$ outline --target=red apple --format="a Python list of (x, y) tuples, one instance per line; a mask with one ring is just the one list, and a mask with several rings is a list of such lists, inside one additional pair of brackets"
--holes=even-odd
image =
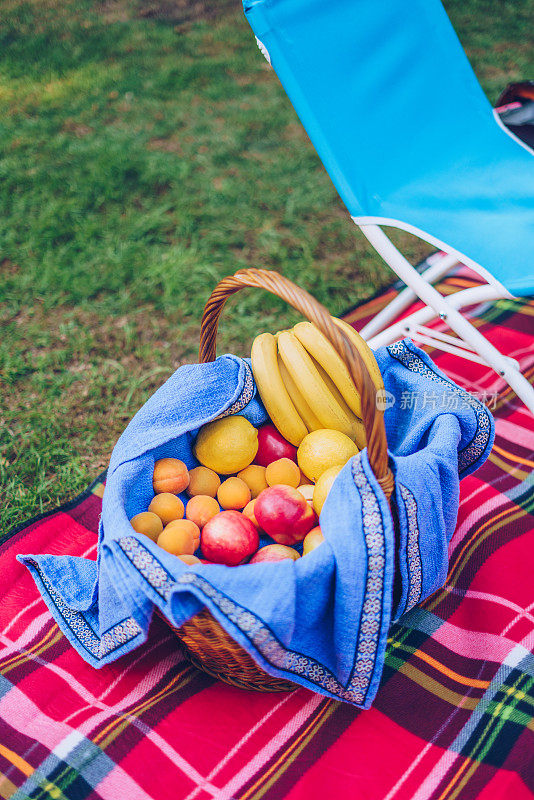
[(316, 514), (299, 491), (288, 485), (277, 485), (263, 490), (256, 499), (254, 508), (255, 516), (262, 530), (274, 539), (278, 544), (289, 545), (302, 541), (309, 530), (315, 526), (317, 522)]
[(297, 448), (289, 442), (282, 436), (274, 425), (268, 423), (261, 426), (258, 430), (258, 450), (253, 463), (266, 467), (272, 462), (282, 458), (289, 458), (296, 463)]
[(252, 564), (264, 562), (275, 562), (290, 559), (295, 560), (301, 557), (295, 549), (281, 544), (272, 544), (263, 547), (257, 551), (248, 563)]
[(304, 515), (303, 522), (306, 526), (307, 533), (316, 526), (318, 525), (318, 518), (316, 513), (312, 506), (307, 502), (308, 508)]
[(251, 521), (240, 513), (233, 510), (226, 510), (211, 518), (202, 529), (201, 540), (201, 548), (203, 556), (211, 562), (233, 566), (241, 564), (259, 548), (259, 537), (257, 529)]

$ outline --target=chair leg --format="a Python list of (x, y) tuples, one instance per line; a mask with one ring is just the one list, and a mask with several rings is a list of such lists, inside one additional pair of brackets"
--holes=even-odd
[[(376, 335), (407, 308), (417, 299), (417, 295), (411, 288), (407, 286), (383, 309), (374, 316), (364, 327), (360, 332), (363, 338), (367, 340)], [(456, 255), (444, 254), (433, 264), (420, 274), (430, 285), (438, 280), (450, 270), (454, 266), (459, 262)]]
[[(361, 225), (361, 230), (368, 240), (396, 273), (434, 313), (430, 317), (437, 315), (475, 352), (506, 381), (530, 411), (534, 415), (534, 388), (508, 358), (500, 353), (460, 312), (451, 301), (454, 295), (450, 298), (445, 298), (431, 285), (417, 271), (398, 250), (377, 225)], [(494, 289), (494, 299), (497, 294)]]
[[(390, 344), (402, 337), (409, 336), (420, 326), (425, 325), (437, 316), (436, 311), (431, 307), (426, 305), (368, 339), (368, 343), (373, 349)], [(468, 306), (501, 299), (502, 295), (493, 287), (486, 284), (455, 292), (447, 298), (447, 303), (452, 307), (458, 309)]]

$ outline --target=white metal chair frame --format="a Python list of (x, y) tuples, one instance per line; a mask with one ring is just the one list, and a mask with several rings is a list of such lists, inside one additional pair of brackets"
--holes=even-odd
[[(534, 416), (534, 388), (521, 372), (517, 361), (499, 352), (462, 314), (459, 309), (472, 304), (505, 298), (513, 299), (513, 295), (485, 269), (465, 255), (453, 250), (445, 244), (427, 235), (422, 231), (399, 221), (365, 217), (352, 217), (370, 243), (407, 287), (359, 332), (373, 348), (389, 344), (405, 336), (414, 337), (422, 344), (426, 344), (477, 363), (487, 364), (503, 378)], [(408, 262), (379, 226), (386, 223), (407, 231), (442, 249), (447, 254), (421, 274)], [(459, 262), (471, 266), (479, 275), (487, 280), (487, 284), (460, 291), (447, 298), (443, 297), (432, 284)], [(426, 306), (401, 321), (384, 328), (417, 298)], [(424, 325), (437, 316), (444, 321), (459, 338), (429, 328)], [(505, 127), (496, 113), (495, 120), (505, 132), (525, 149), (531, 150)], [(257, 45), (267, 61), (271, 64), (269, 53), (261, 41), (256, 37)]]
[[(456, 252), (446, 254), (423, 273), (419, 273), (400, 252), (377, 224), (366, 224), (354, 218), (366, 238), (407, 287), (359, 332), (373, 348), (389, 344), (405, 336), (415, 337), (420, 342), (478, 363), (487, 364), (503, 378), (534, 416), (534, 388), (520, 371), (517, 361), (502, 354), (463, 316), (459, 309), (465, 306), (481, 302), (514, 297), (485, 270), (476, 269), (488, 280), (487, 284), (459, 291), (446, 298), (431, 284), (440, 278), (453, 266), (464, 259)], [(383, 329), (417, 298), (426, 306), (398, 322)], [(436, 316), (444, 321), (459, 339), (424, 326)]]

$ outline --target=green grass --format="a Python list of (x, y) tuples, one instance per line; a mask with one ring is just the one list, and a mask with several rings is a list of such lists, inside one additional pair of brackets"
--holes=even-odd
[[(169, 21), (140, 19), (119, 4), (61, 0), (5, 0), (0, 15), (0, 373), (2, 400), (0, 411), (0, 532), (76, 494), (105, 466), (115, 439), (141, 403), (182, 361), (195, 359), (200, 315), (210, 291), (220, 277), (248, 265), (269, 266), (297, 280), (337, 313), (369, 294), (392, 277), (367, 248), (348, 217), (277, 80), (258, 53), (251, 32), (238, 10), (219, 19), (178, 26)], [(446, 6), (492, 102), (508, 80), (532, 76), (526, 32), (534, 10), (534, 1), (449, 0)], [(220, 348), (245, 354), (256, 331), (286, 325), (293, 317), (278, 300), (252, 290), (237, 297), (223, 319)], [(408, 252), (416, 259), (425, 251), (417, 241), (401, 236)]]

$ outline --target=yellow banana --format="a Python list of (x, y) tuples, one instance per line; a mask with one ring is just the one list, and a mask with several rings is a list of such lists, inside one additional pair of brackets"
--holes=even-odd
[(309, 431), (298, 413), (283, 383), (278, 364), (276, 340), (271, 333), (262, 333), (254, 339), (251, 351), (251, 360), (253, 373), (260, 396), (266, 410), (274, 425), (285, 438), (294, 445), (298, 446)]
[(382, 376), (373, 352), (367, 343), (354, 328), (343, 320), (334, 317), (334, 322), (347, 336), (358, 350), (362, 359), (366, 365), (372, 380), (377, 390), (383, 389), (384, 385)]
[(362, 420), (356, 418), (354, 425), (354, 430), (352, 438), (360, 451), (367, 445), (367, 441), (365, 429), (364, 425)]
[(321, 423), (311, 408), (307, 401), (301, 393), (287, 369), (280, 355), (278, 361), (279, 370), (284, 384), (296, 409), (310, 433), (323, 427)]
[(361, 401), (360, 396), (350, 376), (348, 369), (340, 356), (325, 335), (312, 323), (307, 321), (296, 324), (293, 329), (294, 334), (308, 352), (330, 377), (341, 394), (346, 404), (354, 414), (361, 417)]
[(320, 422), (323, 428), (338, 430), (350, 436), (352, 431), (352, 422), (322, 379), (312, 359), (304, 347), (291, 331), (283, 331), (278, 338), (278, 348), (281, 358), (291, 377), (305, 398)]
[(322, 379), (337, 401), (351, 423), (351, 431), (349, 435), (354, 441), (360, 450), (366, 446), (366, 438), (365, 429), (362, 420), (356, 415), (352, 411), (348, 406), (334, 382), (320, 364), (312, 358), (314, 364)]

